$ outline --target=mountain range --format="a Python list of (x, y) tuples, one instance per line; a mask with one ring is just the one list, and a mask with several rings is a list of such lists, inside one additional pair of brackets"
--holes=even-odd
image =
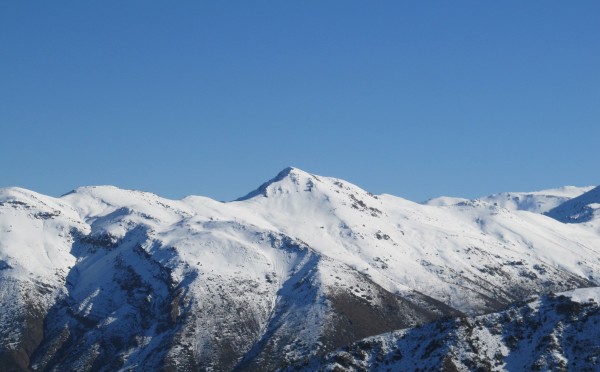
[(149, 193), (107, 186), (81, 187), (57, 199), (20, 188), (0, 188), (0, 365), (5, 370), (62, 371), (164, 370), (168, 371), (313, 369), (332, 370), (380, 369), (467, 370), (561, 369), (596, 370), (600, 367), (600, 343), (597, 332), (600, 267), (600, 187), (570, 187), (526, 193), (501, 193), (473, 200), (441, 197), (418, 203), (390, 195), (374, 195), (346, 181), (308, 173), (296, 168), (288, 168), (235, 202), (221, 202), (197, 195), (174, 201)]

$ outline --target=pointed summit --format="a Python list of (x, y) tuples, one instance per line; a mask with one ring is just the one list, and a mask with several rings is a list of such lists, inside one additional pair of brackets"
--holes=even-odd
[(251, 199), (258, 196), (268, 197), (268, 196), (279, 193), (289, 193), (293, 191), (301, 191), (301, 189), (307, 191), (311, 188), (314, 183), (315, 176), (312, 175), (298, 168), (289, 166), (278, 173), (275, 177), (264, 183), (255, 190), (240, 198), (236, 199), (236, 201), (241, 201)]
[(279, 181), (287, 177), (296, 177), (300, 175), (304, 175), (311, 176), (306, 172), (305, 172), (301, 169), (290, 166), (288, 166), (277, 174), (277, 175), (273, 180)]

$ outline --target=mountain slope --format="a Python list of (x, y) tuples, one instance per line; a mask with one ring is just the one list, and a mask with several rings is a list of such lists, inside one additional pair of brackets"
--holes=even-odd
[(74, 210), (61, 201), (19, 188), (0, 189), (0, 364), (7, 368), (24, 369), (30, 364), (29, 358), (43, 337), (43, 324), (46, 313), (56, 299), (64, 290), (65, 279), (76, 260), (70, 253), (72, 242), (72, 231), (81, 231), (83, 235), (88, 232), (88, 227)]
[(362, 338), (461, 314), (476, 315), (502, 309), (511, 303), (543, 293), (597, 285), (600, 272), (600, 233), (585, 224), (565, 224), (543, 215), (503, 207), (483, 200), (425, 205), (388, 195), (374, 195), (343, 180), (310, 174), (295, 168), (288, 168), (244, 197), (227, 204), (196, 196), (173, 201), (148, 193), (105, 186), (79, 188), (60, 198), (50, 198), (21, 189), (4, 189), (0, 194), (0, 306), (11, 311), (2, 312), (0, 326), (3, 341), (0, 357), (16, 369), (55, 370), (74, 368), (85, 370), (168, 369), (264, 370), (277, 368), (315, 357)]
[[(544, 213), (556, 207), (593, 189), (593, 187), (582, 187), (566, 186), (555, 189), (551, 189), (533, 192), (503, 192), (479, 198), (480, 201), (495, 205), (511, 210), (521, 210), (536, 213)], [(459, 198), (440, 197), (428, 200), (425, 204), (441, 206), (448, 205), (454, 205), (468, 200)]]
[(315, 360), (289, 370), (349, 371), (372, 370), (437, 370), (460, 371), (484, 370), (489, 371), (522, 370), (548, 370), (593, 371), (600, 369), (600, 329), (597, 325), (600, 320), (600, 289), (597, 287), (546, 296), (526, 304), (520, 304), (502, 312), (474, 317), (463, 317), (446, 321), (438, 321), (422, 327), (407, 329), (361, 340), (328, 355), (321, 360)]
[(568, 200), (552, 209), (547, 212), (547, 215), (562, 222), (569, 223), (580, 223), (589, 222), (600, 217), (600, 187), (597, 187), (575, 198)]
[[(491, 310), (495, 306), (487, 298), (511, 302), (516, 296), (496, 290), (496, 282), (512, 283), (512, 292), (533, 293), (543, 286), (548, 287), (552, 275), (560, 276), (562, 281), (576, 285), (587, 285), (599, 267), (595, 260), (588, 259), (598, 254), (598, 236), (583, 229), (575, 229), (539, 215), (509, 210), (479, 201), (467, 202), (454, 206), (434, 208), (387, 195), (376, 196), (341, 180), (311, 175), (296, 169), (288, 169), (286, 177), (277, 177), (273, 183), (261, 186), (261, 192), (243, 203), (250, 205), (256, 216), (268, 221), (285, 234), (298, 237), (319, 252), (366, 273), (391, 292), (401, 292), (408, 288), (427, 294), (465, 312)], [(571, 239), (572, 234), (587, 237), (576, 242)]]

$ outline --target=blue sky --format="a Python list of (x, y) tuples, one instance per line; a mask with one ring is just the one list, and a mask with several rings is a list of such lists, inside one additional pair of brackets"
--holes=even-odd
[(290, 164), (313, 173), (346, 179), (374, 193), (389, 193), (418, 201), (441, 195), (475, 197), (501, 191), (526, 191), (566, 185), (599, 185), (600, 135), (600, 2), (596, 1), (390, 1), (341, 1), (87, 1), (42, 2), (4, 1), (0, 5), (0, 186), (19, 186), (56, 196), (82, 185), (108, 184), (150, 191), (176, 199), (192, 193), (226, 201), (242, 196)]

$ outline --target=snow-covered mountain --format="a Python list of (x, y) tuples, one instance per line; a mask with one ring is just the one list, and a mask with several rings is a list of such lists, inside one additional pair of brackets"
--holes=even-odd
[(600, 186), (595, 188), (594, 188), (583, 194), (569, 200), (553, 208), (547, 212), (547, 215), (552, 217), (560, 221), (570, 223), (575, 223), (590, 222), (599, 218), (600, 216)]
[(594, 191), (589, 188), (570, 188), (518, 195), (518, 204), (513, 193), (472, 200), (444, 198), (420, 204), (389, 195), (374, 195), (343, 180), (309, 174), (289, 167), (251, 193), (227, 204), (197, 195), (173, 201), (148, 193), (105, 186), (79, 188), (58, 199), (17, 188), (0, 189), (0, 365), (19, 370), (106, 370), (147, 369), (188, 370), (275, 369), (306, 361), (366, 337), (423, 324), (441, 318), (478, 315), (505, 309), (509, 304), (541, 294), (596, 286), (600, 277), (600, 235), (595, 214), (580, 224), (564, 223), (551, 212)]
[(600, 369), (600, 326), (600, 287), (576, 290), (555, 295), (547, 295), (528, 303), (518, 304), (500, 312), (486, 315), (437, 321), (421, 327), (396, 331), (364, 339), (342, 348), (323, 357), (294, 367), (288, 370), (328, 371), (386, 370), (401, 371), (433, 370), (444, 371), (596, 371)]
[[(592, 190), (593, 186), (584, 187), (564, 186), (564, 187), (533, 192), (503, 192), (483, 197), (478, 199), (487, 203), (497, 205), (510, 210), (522, 210), (537, 213), (545, 213), (572, 199)], [(451, 205), (466, 201), (467, 199), (447, 197), (439, 197), (428, 200), (423, 204), (440, 206), (445, 205)]]

